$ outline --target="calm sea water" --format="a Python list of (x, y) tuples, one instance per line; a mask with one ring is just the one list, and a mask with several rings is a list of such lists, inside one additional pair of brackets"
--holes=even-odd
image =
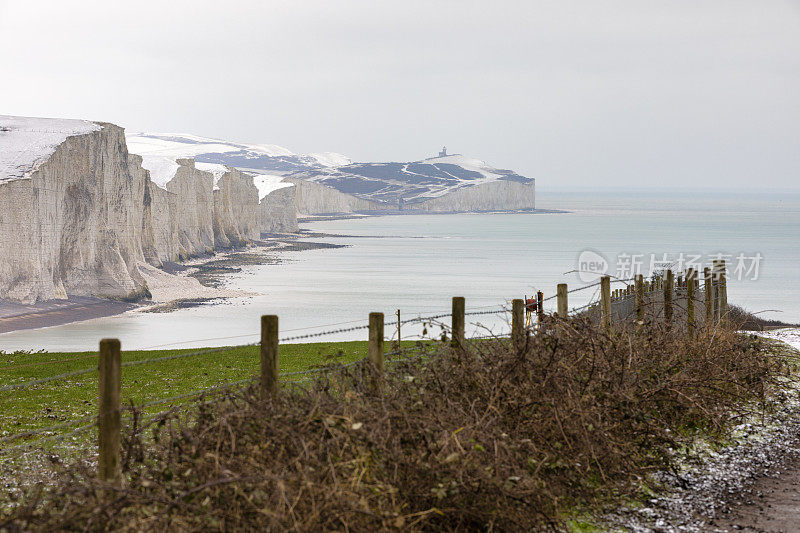
[[(574, 272), (580, 253), (588, 249), (606, 256), (615, 275), (618, 255), (640, 256), (646, 273), (652, 254), (677, 259), (680, 253), (707, 259), (716, 254), (730, 254), (729, 265), (735, 269), (737, 256), (743, 253), (745, 268), (751, 268), (758, 253), (758, 279), (734, 279), (729, 280), (729, 300), (765, 316), (800, 323), (800, 193), (720, 193), (698, 191), (644, 192), (541, 191), (536, 203), (540, 209), (569, 209), (569, 213), (535, 214), (481, 214), (396, 216), (308, 223), (304, 228), (341, 236), (313, 240), (349, 245), (345, 248), (283, 253), (281, 264), (246, 267), (242, 273), (228, 277), (229, 285), (258, 295), (164, 314), (127, 314), (56, 327), (0, 335), (0, 349), (93, 350), (101, 337), (119, 337), (124, 348), (181, 347), (237, 344), (257, 341), (260, 314), (279, 314), (283, 336), (298, 335), (331, 327), (350, 327), (366, 322), (369, 311), (383, 311), (389, 321), (398, 308), (402, 318), (448, 312), (452, 295), (466, 296), (468, 310), (486, 310), (539, 290), (552, 296), (557, 283), (566, 282), (573, 288), (584, 284)], [(472, 316), (471, 332), (502, 331), (506, 319), (504, 315)], [(583, 305), (596, 295), (596, 289), (570, 294), (570, 307)], [(367, 332), (360, 330), (307, 340), (363, 339)], [(409, 325), (403, 336), (420, 332)]]

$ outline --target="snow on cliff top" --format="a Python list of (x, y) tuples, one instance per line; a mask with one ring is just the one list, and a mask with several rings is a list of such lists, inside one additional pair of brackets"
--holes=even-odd
[(465, 169), (474, 171), (483, 174), (486, 178), (493, 179), (499, 178), (502, 174), (491, 172), (495, 169), (487, 165), (484, 161), (474, 158), (458, 154), (436, 157), (421, 160), (420, 163), (431, 164), (450, 164), (459, 166)]
[(0, 183), (25, 178), (52, 155), (58, 146), (71, 136), (87, 134), (102, 129), (100, 125), (84, 120), (19, 117), (0, 115)]
[(254, 185), (258, 188), (259, 194), (259, 203), (270, 193), (280, 189), (294, 186), (294, 184), (289, 182), (283, 182), (283, 176), (267, 175), (257, 175), (253, 177)]
[(326, 167), (335, 167), (344, 166), (353, 163), (351, 159), (341, 154), (333, 152), (322, 152), (318, 153), (310, 153), (305, 155), (313, 159), (320, 165)]
[[(179, 167), (176, 160), (186, 158), (194, 158), (200, 155), (212, 153), (228, 153), (246, 150), (250, 153), (254, 153), (272, 157), (294, 155), (287, 149), (276, 145), (231, 143), (221, 140), (180, 133), (134, 133), (125, 135), (129, 153), (140, 154), (143, 159), (142, 166), (148, 170), (152, 181), (162, 188), (166, 189), (166, 185), (175, 175)], [(218, 181), (227, 170), (226, 166), (218, 163), (195, 162), (195, 168), (214, 174), (214, 190), (218, 190)]]
[(227, 171), (228, 173), (228, 169), (225, 165), (213, 163), (201, 163), (195, 162), (195, 167), (199, 170), (211, 173), (213, 176), (214, 181), (213, 190), (219, 190), (218, 182)]
[(132, 133), (126, 135), (126, 141), (130, 152), (142, 155), (147, 154), (178, 158), (189, 158), (208, 153), (223, 153), (247, 150), (269, 156), (290, 156), (295, 154), (289, 150), (278, 145), (232, 143), (227, 141), (180, 133)]
[(166, 190), (166, 184), (176, 175), (179, 166), (173, 158), (155, 155), (142, 155), (142, 167), (149, 171), (151, 181), (161, 188)]
[(276, 189), (292, 186), (288, 183), (283, 183), (270, 172), (272, 168), (285, 170), (300, 167), (330, 168), (350, 164), (351, 160), (343, 155), (332, 152), (323, 152), (300, 155), (280, 146), (267, 144), (245, 144), (181, 133), (130, 133), (125, 135), (129, 152), (141, 155), (143, 159), (142, 166), (150, 172), (151, 180), (163, 189), (179, 169), (176, 160), (184, 158), (194, 158), (196, 168), (214, 173), (216, 191), (220, 177), (226, 172), (226, 166), (239, 168), (248, 173), (264, 177), (254, 181), (260, 192), (260, 199)]

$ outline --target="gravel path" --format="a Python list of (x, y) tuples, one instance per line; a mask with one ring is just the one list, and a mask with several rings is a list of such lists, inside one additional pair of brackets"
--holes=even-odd
[[(661, 472), (653, 477), (664, 490), (643, 505), (619, 508), (607, 514), (604, 521), (608, 528), (639, 532), (720, 532), (724, 531), (777, 532), (800, 532), (800, 390), (796, 390), (782, 404), (782, 409), (760, 420), (740, 425), (732, 432), (736, 437), (730, 446), (718, 451), (708, 451), (698, 454), (677, 472)], [(765, 337), (782, 340), (800, 351), (800, 328), (763, 333)]]
[[(733, 499), (731, 512), (729, 517), (718, 521), (718, 528), (729, 531), (766, 532), (800, 532), (800, 458), (794, 457), (787, 460), (783, 467), (771, 472), (759, 479), (744, 493)], [(800, 350), (800, 329), (767, 332), (764, 336), (781, 340)]]

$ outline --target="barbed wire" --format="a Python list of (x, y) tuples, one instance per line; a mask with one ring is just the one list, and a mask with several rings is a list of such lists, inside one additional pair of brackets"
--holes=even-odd
[[(280, 338), (278, 342), (284, 342), (325, 336), (350, 332), (355, 331), (368, 329), (370, 324), (364, 324), (355, 326), (305, 334)], [(442, 314), (431, 315), (423, 317), (416, 317), (399, 321), (399, 325), (405, 325), (417, 322), (427, 322), (452, 316), (452, 313), (440, 313)], [(469, 316), (493, 314), (498, 314), (505, 311), (500, 310), (496, 311), (474, 311), (465, 313), (465, 316)], [(397, 326), (398, 320), (384, 322), (384, 326)]]
[[(143, 350), (150, 350), (163, 347), (199, 342), (209, 341), (234, 339), (248, 337), (258, 337), (260, 333), (250, 333), (252, 334), (247, 334), (219, 337), (199, 339), (154, 345), (140, 349)], [(284, 333), (289, 332), (300, 331), (317, 328), (325, 328), (340, 325), (357, 323), (364, 321), (360, 320), (356, 320), (333, 323), (311, 326), (297, 328), (293, 328), (282, 330)], [(286, 337), (285, 339), (292, 339), (295, 337)], [(325, 332), (318, 332), (318, 336)]]
[(296, 340), (319, 337), (336, 334), (359, 330), (368, 329), (369, 325), (368, 324), (346, 328), (342, 328), (313, 333), (292, 336), (280, 338), (278, 342), (286, 342)]
[[(160, 348), (162, 348), (184, 344), (210, 341), (235, 339), (249, 337), (258, 337), (260, 333), (251, 333), (249, 334), (245, 334), (221, 337), (208, 338), (188, 340), (186, 341), (179, 341), (150, 346), (138, 349), (137, 351), (155, 351)], [(171, 348), (176, 350), (183, 348)]]
[(506, 308), (502, 308), (504, 309), (493, 311), (480, 311), (465, 313), (465, 316), (492, 315), (490, 314), (503, 314), (509, 312), (510, 310)]
[[(13, 450), (33, 447), (52, 439), (64, 439), (81, 431), (94, 427), (97, 423), (97, 414), (51, 426), (0, 437), (0, 442), (11, 441), (27, 437), (41, 435), (86, 422), (88, 423), (67, 433), (42, 437), (32, 442), (3, 449), (3, 456)], [(256, 376), (244, 380), (216, 385), (202, 389), (147, 402), (131, 407), (137, 409), (146, 409), (157, 405), (184, 400), (205, 394), (221, 392), (257, 381)], [(349, 363), (285, 373), (279, 376), (283, 384), (295, 386), (314, 381), (313, 377), (301, 380), (286, 380), (287, 377), (307, 375), (330, 374), (365, 362), (368, 358), (362, 358)], [(258, 344), (252, 344), (203, 350), (189, 353), (127, 362), (121, 366), (132, 366), (178, 359), (198, 355), (223, 352), (243, 347), (250, 347)], [(89, 373), (97, 369), (87, 369), (3, 387), (0, 391), (20, 388), (26, 386)], [(388, 359), (385, 364), (390, 366), (403, 362), (410, 362), (432, 354), (425, 352), (412, 357)], [(404, 320), (401, 324), (422, 321), (429, 321), (450, 316), (450, 312), (441, 314)], [(472, 316), (507, 313), (508, 309), (501, 306), (501, 309), (469, 312), (464, 314)], [(507, 334), (499, 335), (492, 334), (472, 337), (466, 340), (499, 339), (506, 338)], [(573, 313), (598, 305), (597, 301), (592, 301), (585, 305), (571, 309)], [(615, 300), (613, 304), (623, 303), (636, 295), (626, 295)], [(385, 353), (385, 357), (403, 354), (406, 350), (400, 349)], [(358, 326), (353, 328), (341, 328), (332, 332), (362, 329), (369, 326)], [(174, 410), (168, 410), (149, 417), (148, 421), (164, 415)], [(599, 284), (593, 284), (570, 291), (574, 292), (597, 286)], [(322, 336), (333, 331), (325, 331), (308, 335)], [(647, 305), (654, 305), (658, 302), (650, 301)], [(675, 302), (675, 306), (680, 309), (681, 305)], [(299, 337), (309, 337), (305, 335)]]

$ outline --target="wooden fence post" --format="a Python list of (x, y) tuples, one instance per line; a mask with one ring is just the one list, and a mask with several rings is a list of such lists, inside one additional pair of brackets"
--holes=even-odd
[(397, 348), (398, 350), (402, 349), (401, 340), (401, 311), (399, 308), (396, 313), (397, 315)]
[(98, 477), (105, 482), (119, 483), (121, 476), (120, 445), (121, 441), (120, 433), (121, 429), (120, 395), (121, 381), (121, 364), (120, 341), (116, 339), (102, 339), (99, 344), (99, 359), (98, 363), (99, 379), (99, 393), (98, 412), (99, 416), (98, 447)]
[(686, 276), (687, 302), (687, 325), (689, 337), (693, 339), (695, 332), (695, 305), (694, 301), (695, 295), (695, 287), (697, 272), (692, 268), (688, 268)]
[(540, 333), (544, 331), (545, 327), (545, 316), (543, 308), (543, 302), (544, 300), (542, 291), (538, 291), (536, 296), (537, 300), (537, 319), (539, 331)]
[(708, 327), (714, 320), (714, 288), (711, 270), (709, 267), (704, 267), (704, 287), (705, 311), (706, 309), (705, 318), (705, 323)]
[(560, 319), (564, 319), (568, 318), (568, 284), (562, 283), (557, 285), (557, 314)]
[(727, 302), (727, 285), (726, 264), (726, 260), (719, 260), (720, 270), (719, 282), (720, 292), (719, 304), (720, 310), (720, 315), (722, 322), (727, 320), (728, 305)]
[(601, 276), (601, 303), (602, 325), (606, 332), (609, 332), (611, 328), (611, 299), (610, 276)]
[(369, 360), (374, 366), (378, 376), (382, 377), (384, 372), (384, 351), (383, 347), (384, 335), (384, 313), (372, 312), (369, 315)]
[(642, 273), (635, 276), (635, 309), (637, 325), (642, 325), (644, 322), (644, 297), (645, 287)]
[(674, 272), (669, 268), (666, 272), (666, 279), (663, 286), (664, 304), (664, 318), (666, 327), (669, 328), (671, 324), (673, 316), (673, 302), (674, 280)]
[(713, 260), (712, 265), (712, 277), (713, 297), (713, 304), (714, 322), (719, 323), (721, 316), (720, 309), (721, 295), (720, 272), (720, 267), (719, 260)]
[(274, 315), (262, 315), (261, 320), (260, 368), (260, 383), (262, 398), (276, 398), (278, 391), (279, 361), (279, 338), (279, 325), (278, 316)]
[(524, 301), (521, 299), (512, 299), (512, 329), (511, 334), (512, 346), (516, 349), (520, 349), (524, 344), (525, 335), (524, 314)]
[(463, 348), (465, 340), (465, 297), (452, 297), (452, 333), (451, 346), (455, 348)]

